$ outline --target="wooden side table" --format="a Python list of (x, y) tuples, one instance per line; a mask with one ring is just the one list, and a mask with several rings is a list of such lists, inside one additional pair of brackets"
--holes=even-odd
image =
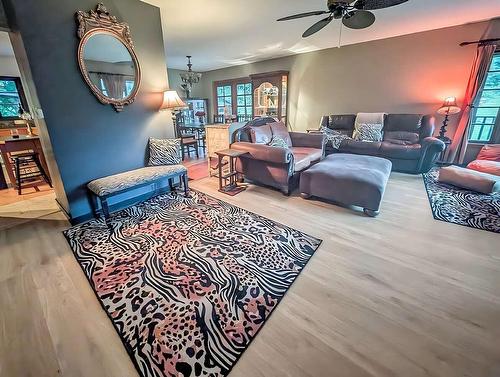
[[(215, 152), (218, 158), (218, 162), (217, 166), (218, 170), (217, 176), (219, 180), (219, 191), (226, 194), (231, 195), (235, 195), (242, 191), (243, 191), (247, 188), (243, 186), (238, 186), (237, 182), (238, 180), (239, 172), (237, 172), (235, 167), (236, 159), (241, 156), (246, 154), (248, 152), (243, 152), (232, 149), (226, 149), (219, 151)], [(223, 159), (226, 157), (229, 159), (228, 163), (224, 163)], [(228, 170), (225, 172), (223, 167), (228, 167)]]

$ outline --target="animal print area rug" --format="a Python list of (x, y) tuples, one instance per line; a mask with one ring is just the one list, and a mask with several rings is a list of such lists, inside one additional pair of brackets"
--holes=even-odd
[(112, 321), (137, 369), (142, 376), (226, 376), (255, 336), (321, 243), (321, 240), (193, 190), (191, 199), (182, 195), (166, 194), (112, 215), (110, 221), (113, 231), (100, 219), (75, 226), (64, 232), (67, 240), (103, 307)]
[(438, 182), (439, 169), (436, 168), (423, 175), (433, 215), (435, 219), (479, 229), (500, 233), (500, 194), (487, 195), (463, 189), (450, 185)]

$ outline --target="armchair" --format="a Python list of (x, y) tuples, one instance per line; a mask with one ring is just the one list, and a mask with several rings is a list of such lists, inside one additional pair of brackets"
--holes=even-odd
[[(246, 179), (280, 189), (285, 195), (289, 195), (292, 189), (296, 186), (299, 173), (322, 159), (324, 155), (323, 134), (309, 134), (293, 132), (289, 132), (284, 124), (271, 118), (262, 118), (249, 122), (246, 126), (239, 130), (236, 136), (236, 142), (232, 144), (231, 148), (248, 153), (238, 159), (237, 170), (243, 174)], [(288, 148), (273, 147), (269, 145), (274, 135), (281, 138), (287, 142)]]

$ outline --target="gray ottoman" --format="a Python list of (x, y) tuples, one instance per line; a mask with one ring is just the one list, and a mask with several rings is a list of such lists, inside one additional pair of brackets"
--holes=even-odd
[(381, 202), (392, 167), (391, 161), (382, 158), (369, 156), (337, 153), (330, 155), (301, 174), (300, 179), (300, 190), (302, 197), (307, 198), (314, 196), (346, 205), (352, 205), (362, 207), (366, 215), (374, 217), (378, 214)]

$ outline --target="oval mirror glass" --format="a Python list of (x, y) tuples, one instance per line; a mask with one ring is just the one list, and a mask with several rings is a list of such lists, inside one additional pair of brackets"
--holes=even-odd
[(95, 33), (86, 40), (82, 50), (84, 68), (89, 79), (95, 88), (93, 89), (99, 91), (101, 95), (112, 101), (121, 101), (127, 99), (135, 93), (138, 82), (138, 67), (135, 59), (125, 44), (119, 39), (111, 34), (105, 33)]

